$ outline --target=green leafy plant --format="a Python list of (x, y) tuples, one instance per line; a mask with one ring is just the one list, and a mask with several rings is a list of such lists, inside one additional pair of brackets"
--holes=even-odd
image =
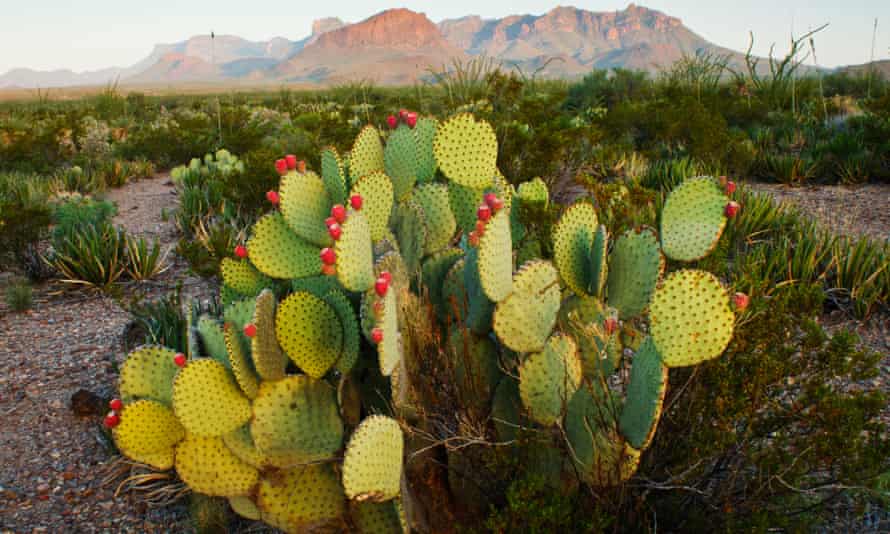
[(55, 244), (50, 260), (52, 264), (61, 274), (63, 282), (71, 285), (90, 287), (106, 291), (110, 290), (127, 270), (126, 249), (126, 233), (107, 222), (94, 225), (78, 227), (59, 239)]
[(33, 301), (32, 294), (32, 287), (26, 280), (17, 280), (9, 283), (5, 288), (5, 301), (7, 306), (14, 312), (23, 312), (30, 309)]

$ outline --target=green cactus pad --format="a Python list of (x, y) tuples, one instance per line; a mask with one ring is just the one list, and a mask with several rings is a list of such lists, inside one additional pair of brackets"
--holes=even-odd
[(427, 230), (427, 237), (425, 245), (425, 253), (430, 254), (448, 246), (455, 233), (457, 226), (455, 219), (450, 207), (448, 188), (443, 184), (426, 184), (414, 189), (413, 197), (418, 203), (423, 211)]
[(256, 298), (255, 309), (252, 323), (256, 328), (256, 334), (250, 341), (254, 369), (262, 380), (276, 380), (284, 378), (287, 359), (280, 347), (277, 340), (275, 328), (275, 323), (277, 302), (274, 293), (270, 290), (265, 290)]
[[(361, 211), (367, 218), (370, 226), (371, 240), (377, 242), (385, 236), (388, 229), (388, 225), (394, 203), (393, 198), (393, 184), (389, 177), (382, 172), (376, 172), (363, 176), (353, 187), (349, 195), (359, 195), (364, 199)], [(355, 212), (350, 211), (350, 216)]]
[(552, 425), (560, 421), (565, 411), (566, 406), (580, 385), (582, 376), (582, 369), (574, 340), (569, 336), (558, 334), (550, 338), (542, 351), (531, 355), (520, 365), (520, 394), (523, 404), (527, 409), (531, 418), (542, 425)]
[(492, 301), (497, 303), (503, 300), (511, 293), (513, 284), (512, 275), (512, 244), (509, 213), (505, 208), (492, 217), (488, 223), (479, 244), (479, 273), (482, 287), (487, 297)]
[(181, 423), (190, 434), (211, 437), (227, 434), (245, 423), (250, 417), (250, 402), (242, 393), (227, 369), (217, 361), (210, 359), (191, 360), (176, 376), (173, 388), (173, 410)]
[(491, 400), (498, 382), (502, 376), (499, 365), (497, 349), (493, 341), (488, 336), (478, 336), (459, 326), (452, 330), (449, 340), (449, 353), (454, 371), (454, 378), (463, 406), (470, 406), (477, 410), (486, 414), (491, 405)]
[(449, 248), (436, 253), (427, 258), (422, 267), (422, 276), (423, 286), (427, 289), (430, 301), (435, 308), (438, 316), (443, 320), (449, 315), (450, 311), (443, 297), (443, 288), (447, 274), (452, 267), (459, 259), (463, 257), (463, 251), (455, 248)]
[(322, 180), (314, 172), (299, 173), (291, 172), (283, 177), (280, 184), (280, 199), (279, 208), (291, 230), (303, 239), (321, 247), (331, 246), (332, 241), (324, 222), (329, 215), (333, 204)]
[(359, 310), (359, 321), (361, 326), (361, 330), (368, 342), (372, 342), (371, 336), (372, 330), (376, 327), (382, 316), (382, 303), (378, 303), (379, 300), (373, 288), (362, 294)]
[(229, 504), (232, 509), (238, 516), (251, 520), (261, 520), (261, 513), (254, 502), (249, 497), (241, 496), (236, 496), (234, 497), (229, 497), (228, 500)]
[(315, 378), (321, 378), (340, 357), (343, 345), (343, 329), (334, 309), (323, 300), (307, 292), (294, 292), (280, 303), (276, 315), (276, 334), (279, 344), (290, 359), (307, 374)]
[(385, 167), (386, 174), (391, 178), (396, 200), (401, 201), (409, 196), (417, 179), (417, 169), (418, 165), (414, 133), (408, 126), (402, 125), (393, 132), (388, 139), (384, 153)]
[(725, 289), (716, 277), (709, 272), (694, 270), (680, 270), (670, 274), (655, 292), (650, 305), (650, 316), (651, 334), (664, 363), (669, 367), (679, 367), (697, 364), (717, 357), (724, 351), (732, 335), (735, 318), (729, 304), (729, 297)]
[(349, 163), (349, 170), (354, 182), (362, 178), (375, 172), (383, 172), (385, 168), (384, 148), (378, 130), (372, 126), (368, 125), (363, 128), (355, 140), (350, 156)]
[(479, 189), (489, 186), (496, 171), (497, 143), (495, 132), (487, 122), (477, 121), (470, 113), (462, 113), (452, 117), (439, 126), (433, 142), (435, 158), (439, 167), (449, 179), (463, 186)]
[(253, 227), (253, 235), (248, 242), (248, 246), (251, 261), (259, 271), (268, 276), (281, 279), (299, 278), (318, 274), (321, 269), (320, 248), (302, 239), (290, 229), (280, 212), (272, 212), (262, 217)]
[(686, 180), (668, 195), (661, 216), (661, 235), (663, 252), (671, 259), (688, 262), (700, 259), (712, 251), (719, 240), (727, 221), (724, 213), (725, 207), (729, 200), (720, 187), (712, 178), (703, 177)]
[(119, 450), (126, 456), (165, 471), (173, 466), (173, 458), (174, 446), (185, 437), (185, 431), (170, 408), (158, 402), (147, 400), (140, 400), (125, 405), (120, 415), (120, 423), (113, 431), (114, 441)]
[(618, 309), (621, 318), (626, 320), (641, 314), (649, 304), (665, 264), (659, 245), (656, 233), (649, 227), (635, 230), (629, 230), (616, 240), (609, 258), (610, 269), (608, 276), (607, 294), (609, 304)]
[(426, 248), (427, 228), (422, 207), (412, 198), (398, 205), (395, 210), (393, 231), (398, 241), (399, 249), (409, 273), (415, 273), (420, 267), (420, 262)]
[(250, 400), (256, 397), (259, 385), (259, 378), (254, 368), (249, 354), (245, 353), (244, 346), (241, 339), (241, 333), (234, 329), (233, 325), (227, 324), (225, 328), (225, 340), (231, 369), (241, 390)]
[(204, 437), (190, 434), (176, 446), (176, 469), (179, 476), (193, 491), (212, 496), (230, 497), (237, 496), (248, 496), (259, 481), (259, 473), (255, 468), (243, 462), (228, 449), (220, 437)]
[(593, 381), (598, 382), (614, 373), (622, 355), (622, 348), (618, 331), (609, 336), (605, 331), (603, 324), (606, 318), (616, 315), (615, 310), (605, 308), (600, 300), (594, 297), (573, 295), (565, 301), (560, 309), (558, 319), (558, 329), (572, 336), (578, 345), (584, 376)]
[(606, 262), (608, 246), (608, 234), (604, 225), (600, 225), (596, 230), (589, 254), (588, 271), (588, 286), (587, 290), (588, 294), (598, 297), (601, 297), (607, 278), (608, 267)]
[(588, 265), (591, 249), (597, 229), (598, 219), (594, 206), (587, 202), (579, 202), (570, 206), (563, 214), (553, 231), (554, 261), (565, 284), (577, 295), (587, 294), (589, 283), (589, 270)]
[(224, 319), (225, 323), (229, 323), (235, 326), (238, 331), (243, 331), (244, 326), (252, 321), (255, 310), (255, 298), (240, 300), (228, 305), (224, 310)]
[(242, 461), (260, 470), (272, 467), (274, 466), (267, 456), (262, 453), (256, 446), (250, 433), (250, 425), (244, 425), (234, 431), (223, 436), (222, 438), (227, 448)]
[(196, 328), (200, 336), (206, 355), (221, 363), (226, 367), (230, 366), (223, 329), (219, 322), (207, 315), (204, 315), (199, 318)]
[(454, 182), (448, 183), (449, 197), (449, 201), (452, 212), (458, 225), (463, 232), (468, 233), (475, 229), (477, 218), (477, 210), (483, 200), (484, 188), (475, 189), (462, 186)]
[(413, 130), (415, 137), (415, 141), (417, 161), (417, 181), (420, 183), (426, 183), (431, 181), (435, 178), (437, 167), (434, 151), (434, 142), (437, 129), (439, 124), (436, 119), (428, 117), (420, 117)]
[(345, 453), (342, 470), (343, 484), (346, 494), (351, 500), (382, 502), (395, 498), (400, 493), (404, 442), (401, 428), (395, 420), (385, 416), (373, 415), (363, 420), (350, 438)]
[(353, 502), (351, 506), (351, 517), (360, 534), (400, 534), (408, 532), (403, 525), (398, 498), (393, 500), (380, 503), (368, 501)]
[(349, 291), (359, 292), (367, 289), (374, 284), (373, 267), (373, 259), (370, 224), (364, 213), (350, 210), (347, 220), (342, 223), (342, 235), (335, 245), (337, 278), (341, 285)]
[(346, 500), (340, 483), (331, 466), (322, 464), (299, 467), (288, 471), (268, 474), (261, 479), (257, 492), (256, 502), (265, 522), (288, 533), (321, 532), (341, 532), (346, 530), (343, 518), (346, 512)]
[(324, 183), (332, 204), (345, 204), (347, 201), (347, 184), (342, 161), (335, 147), (331, 146), (327, 146), (322, 149), (321, 154), (321, 169), (322, 179)]
[(501, 342), (512, 350), (519, 352), (535, 352), (543, 349), (556, 321), (560, 305), (560, 289), (556, 270), (549, 261), (534, 261), (524, 265), (516, 275), (513, 284), (513, 292), (504, 300), (498, 304), (493, 317), (493, 328)]
[(619, 419), (619, 429), (631, 446), (637, 449), (647, 448), (654, 436), (661, 413), (668, 379), (668, 369), (663, 365), (652, 338), (648, 336), (633, 359), (630, 381), (627, 389), (626, 400)]
[(291, 280), (291, 288), (293, 292), (298, 292), (303, 291), (308, 292), (318, 297), (322, 297), (328, 292), (334, 289), (342, 289), (336, 277), (324, 275), (315, 276)]
[(331, 459), (343, 444), (343, 426), (339, 413), (335, 389), (325, 382), (305, 375), (295, 375), (273, 382), (264, 382), (253, 405), (253, 416), (250, 427), (251, 435), (257, 448), (277, 467), (284, 468)]
[(463, 321), (467, 318), (468, 310), (468, 297), (465, 284), (466, 266), (466, 262), (464, 258), (459, 258), (449, 270), (445, 277), (442, 288), (442, 301), (444, 306), (445, 314), (441, 317), (443, 321), (447, 323), (451, 319), (458, 321)]
[(259, 293), (268, 281), (262, 275), (249, 261), (229, 258), (223, 258), (220, 267), (222, 275), (223, 283), (242, 294), (248, 296), (253, 296)]
[(382, 299), (384, 303), (381, 316), (377, 323), (377, 328), (381, 329), (383, 333), (383, 340), (377, 346), (380, 369), (382, 376), (389, 376), (402, 358), (401, 349), (401, 344), (399, 339), (398, 318), (398, 308), (397, 297), (393, 288), (391, 286), (385, 295)]
[(242, 294), (229, 287), (224, 284), (222, 284), (220, 288), (220, 302), (224, 307), (236, 301), (242, 299), (246, 296)]
[(375, 281), (384, 272), (388, 272), (392, 279), (392, 284), (398, 291), (410, 288), (410, 280), (405, 263), (398, 251), (389, 251), (378, 258), (374, 265), (374, 271)]
[(538, 209), (546, 207), (549, 202), (549, 192), (547, 187), (543, 180), (538, 177), (526, 182), (519, 184), (517, 195), (521, 205), (525, 208), (531, 208)]
[(481, 282), (479, 268), (479, 248), (471, 248), (466, 252), (463, 274), (463, 281), (464, 293), (467, 304), (465, 322), (475, 333), (482, 335), (489, 333), (492, 327), (492, 316), (496, 305), (486, 296)]
[(358, 360), (360, 345), (360, 328), (352, 304), (341, 290), (333, 290), (321, 297), (335, 312), (342, 327), (343, 335), (343, 348), (340, 356), (334, 367), (342, 374), (348, 373)]
[(496, 434), (498, 441), (503, 442), (516, 441), (520, 428), (527, 427), (529, 423), (524, 415), (525, 411), (522, 402), (518, 381), (509, 376), (505, 376), (498, 383), (492, 402), (491, 418), (494, 424)]
[(119, 391), (124, 402), (141, 399), (155, 400), (169, 406), (172, 402), (174, 377), (179, 369), (174, 362), (175, 351), (159, 346), (143, 346), (137, 348), (128, 355), (121, 368)]

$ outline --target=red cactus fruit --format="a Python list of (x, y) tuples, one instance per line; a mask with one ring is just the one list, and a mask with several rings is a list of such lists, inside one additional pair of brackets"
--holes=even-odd
[(374, 328), (371, 333), (371, 338), (374, 343), (377, 344), (381, 343), (383, 340), (383, 333), (382, 329), (378, 328)]
[(331, 209), (331, 215), (337, 222), (342, 224), (346, 219), (347, 214), (346, 210), (344, 206), (340, 204), (335, 204)]
[(389, 283), (386, 278), (380, 277), (376, 280), (374, 288), (376, 293), (379, 297), (383, 297), (386, 295), (389, 285)]
[(475, 228), (476, 233), (480, 238), (484, 235), (487, 223), (485, 221), (481, 220), (477, 220)]
[(187, 359), (185, 355), (186, 354), (181, 353), (176, 353), (173, 359), (175, 364), (179, 367), (183, 367), (186, 365)]
[(379, 278), (384, 279), (385, 279), (388, 284), (392, 284), (392, 275), (387, 271), (382, 271), (379, 276)]
[(473, 247), (478, 247), (479, 245), (479, 239), (480, 237), (476, 231), (474, 230), (469, 233), (468, 238), (469, 245)]
[(418, 118), (418, 114), (415, 112), (411, 112), (407, 113), (405, 118), (405, 122), (410, 128), (414, 128), (416, 126)]
[(618, 328), (618, 321), (613, 317), (609, 317), (604, 320), (603, 326), (606, 334), (610, 336), (616, 332)]
[(118, 412), (122, 410), (123, 406), (123, 402), (118, 398), (114, 398), (109, 402), (109, 406), (112, 411)]
[(731, 218), (735, 217), (739, 211), (740, 205), (736, 202), (732, 201), (727, 204), (725, 208), (725, 213), (724, 211), (726, 217)]
[(389, 128), (394, 129), (397, 127), (398, 123), (398, 118), (394, 115), (389, 115), (386, 120), (389, 127)]
[(297, 167), (297, 159), (295, 155), (291, 154), (285, 156), (286, 166), (287, 164), (287, 169), (291, 170), (295, 170)]
[(275, 168), (279, 175), (285, 175), (288, 170), (288, 166), (286, 160), (282, 158), (275, 161)]
[(243, 331), (245, 336), (249, 337), (247, 338), (252, 338), (256, 335), (257, 331), (257, 327), (253, 324), (251, 323), (247, 323), (249, 324), (245, 325)]
[(103, 423), (105, 427), (111, 429), (117, 426), (120, 422), (120, 418), (118, 414), (114, 412), (110, 412), (104, 417)]
[(340, 239), (342, 233), (342, 229), (340, 225), (335, 223), (328, 227), (328, 231), (330, 235), (335, 241)]
[(274, 205), (278, 205), (280, 202), (280, 196), (278, 192), (273, 190), (271, 190), (266, 192), (266, 198), (270, 203)]
[(735, 309), (740, 312), (745, 310), (748, 306), (750, 302), (750, 297), (744, 293), (741, 292), (737, 292), (733, 295), (732, 299)]
[(337, 222), (335, 218), (333, 217), (329, 217), (325, 219), (325, 224), (327, 228), (328, 228), (334, 224), (337, 224)]
[(477, 210), (477, 218), (482, 221), (488, 221), (491, 217), (492, 213), (491, 212), (491, 208), (486, 204), (481, 204)]
[(725, 185), (725, 191), (727, 195), (729, 195), (733, 194), (736, 190), (736, 186), (735, 182), (731, 181), (727, 181)]
[(336, 275), (336, 269), (335, 265), (331, 264), (324, 264), (322, 267), (322, 272), (323, 274), (328, 276), (332, 276)]
[(323, 248), (320, 253), (320, 258), (324, 265), (334, 265), (336, 262), (336, 255), (335, 251), (331, 248)]
[(356, 194), (350, 197), (350, 203), (354, 210), (361, 210), (363, 203), (363, 196)]
[(237, 245), (234, 250), (234, 254), (239, 258), (244, 259), (248, 257), (248, 252), (247, 248), (243, 245)]

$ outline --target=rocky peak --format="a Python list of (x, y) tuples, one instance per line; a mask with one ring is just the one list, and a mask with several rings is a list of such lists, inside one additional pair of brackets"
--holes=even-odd
[(345, 23), (340, 19), (336, 17), (326, 17), (314, 21), (312, 25), (312, 36), (317, 36), (327, 32), (339, 29), (345, 26)]
[(315, 45), (323, 47), (358, 48), (369, 46), (407, 48), (420, 48), (439, 47), (447, 44), (436, 26), (425, 15), (402, 8), (384, 11), (365, 20), (321, 35)]

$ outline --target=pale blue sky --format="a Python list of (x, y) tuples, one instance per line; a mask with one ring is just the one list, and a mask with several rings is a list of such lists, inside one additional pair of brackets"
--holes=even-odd
[[(292, 0), (153, 0), (136, 2), (131, 0), (0, 0), (0, 74), (16, 66), (40, 69), (67, 68), (78, 70), (131, 65), (147, 55), (155, 43), (179, 41), (210, 30), (237, 35), (253, 40), (282, 36), (295, 40), (308, 35), (313, 19), (335, 15), (349, 22), (355, 22), (389, 7), (405, 7), (425, 13), (434, 21), (471, 14), (494, 17), (520, 13), (540, 14), (558, 5), (555, 0), (470, 0), (374, 2), (339, 0), (300, 2)], [(681, 0), (669, 1), (651, 0), (640, 4), (680, 18), (688, 27), (716, 44), (739, 50), (747, 46), (749, 29), (755, 32), (755, 51), (765, 55), (771, 42), (777, 42), (777, 50), (785, 50), (792, 27), (798, 33), (829, 21), (832, 25), (816, 38), (819, 63), (824, 66), (866, 62), (869, 58), (874, 18), (879, 20), (875, 59), (887, 59), (890, 55), (890, 0), (750, 0), (739, 2)], [(628, 1), (577, 0), (574, 6), (595, 11), (608, 11), (626, 8)]]

